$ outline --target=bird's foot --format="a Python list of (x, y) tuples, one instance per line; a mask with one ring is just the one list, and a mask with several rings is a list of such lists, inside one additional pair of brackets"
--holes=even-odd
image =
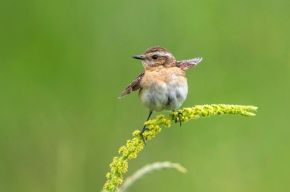
[(145, 131), (149, 130), (146, 126), (146, 124), (142, 129), (140, 133), (141, 139), (142, 137), (142, 140), (146, 146), (146, 140), (143, 134)]
[(182, 124), (182, 112), (177, 112), (177, 118), (175, 118), (175, 123), (179, 122), (180, 128)]

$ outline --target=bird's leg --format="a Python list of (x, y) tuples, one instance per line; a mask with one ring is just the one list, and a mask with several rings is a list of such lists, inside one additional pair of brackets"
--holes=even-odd
[[(149, 114), (146, 121), (148, 121), (150, 118), (153, 112), (154, 111), (149, 111)], [(144, 125), (143, 129), (141, 131), (142, 134), (146, 129), (147, 131), (146, 125)]]
[[(144, 143), (146, 143), (146, 141), (143, 135), (143, 133), (147, 130), (149, 129), (146, 127), (146, 126), (145, 124), (140, 133), (140, 134)], [(153, 112), (154, 111), (149, 111), (149, 114), (146, 121), (148, 121), (150, 118)]]

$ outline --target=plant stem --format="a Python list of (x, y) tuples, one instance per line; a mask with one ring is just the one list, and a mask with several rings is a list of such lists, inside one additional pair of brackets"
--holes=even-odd
[[(144, 123), (147, 128), (143, 135), (143, 136), (147, 142), (152, 139), (161, 131), (161, 127), (170, 127), (173, 122), (185, 122), (203, 117), (208, 117), (218, 115), (228, 114), (248, 116), (255, 116), (255, 112), (258, 108), (254, 106), (235, 105), (217, 104), (212, 104), (210, 105), (197, 105), (193, 107), (189, 108), (184, 108), (166, 115), (160, 115)], [(118, 190), (123, 181), (123, 176), (128, 170), (128, 161), (137, 158), (138, 154), (144, 149), (145, 145), (140, 134), (140, 130), (135, 130), (132, 135), (134, 136), (129, 140), (127, 140), (126, 144), (119, 148), (119, 156), (114, 157), (112, 162), (110, 165), (110, 171), (106, 175), (106, 181), (103, 188), (104, 191), (114, 192)]]

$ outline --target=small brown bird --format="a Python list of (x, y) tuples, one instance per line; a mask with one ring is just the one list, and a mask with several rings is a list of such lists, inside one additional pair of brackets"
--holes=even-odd
[[(185, 71), (195, 66), (202, 61), (201, 57), (185, 60), (177, 61), (173, 55), (168, 51), (164, 48), (158, 47), (153, 47), (146, 50), (144, 54), (138, 55), (133, 56), (133, 58), (141, 60), (145, 71), (138, 75), (136, 79), (129, 84), (122, 93), (120, 97), (130, 94), (131, 92), (139, 90), (139, 96), (141, 101), (149, 110), (149, 114), (147, 120), (149, 120), (151, 115), (153, 111), (171, 110), (175, 110), (179, 108), (187, 97), (188, 89), (187, 80), (185, 76)], [(141, 134), (147, 129), (144, 125)]]

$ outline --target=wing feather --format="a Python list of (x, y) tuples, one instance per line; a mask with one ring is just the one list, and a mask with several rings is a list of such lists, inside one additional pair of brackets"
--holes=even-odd
[(143, 72), (139, 74), (134, 81), (131, 82), (123, 91), (119, 97), (120, 98), (129, 94), (134, 91), (138, 90), (142, 87), (140, 87), (140, 83), (144, 75), (144, 72)]
[(196, 57), (198, 58), (188, 59), (190, 60), (185, 60), (177, 61), (177, 67), (181, 68), (183, 70), (187, 70), (199, 64), (202, 60), (202, 58), (200, 57)]

